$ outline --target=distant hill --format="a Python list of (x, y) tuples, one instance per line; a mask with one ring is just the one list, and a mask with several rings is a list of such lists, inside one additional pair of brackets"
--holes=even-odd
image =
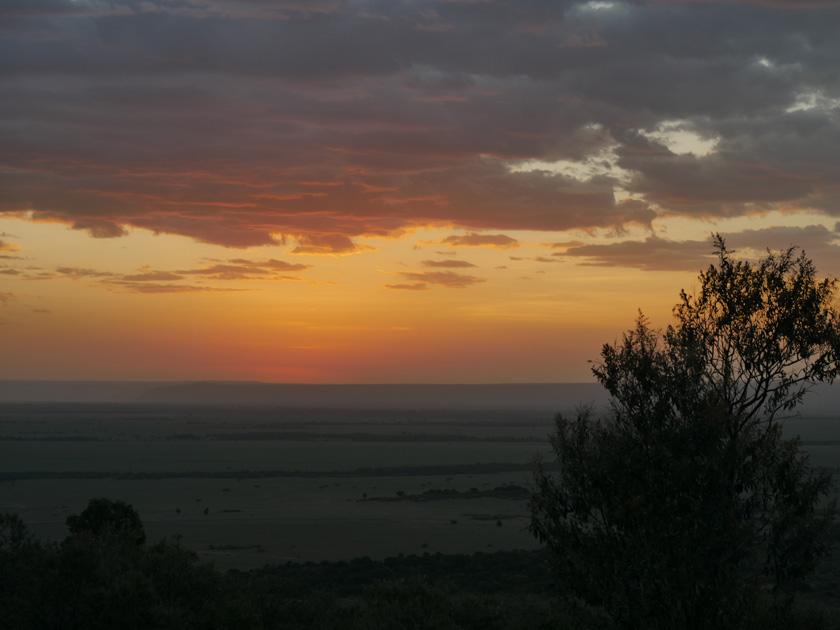
[(149, 391), (168, 384), (164, 382), (120, 382), (98, 381), (48, 381), (26, 380), (0, 380), (0, 402), (81, 403), (110, 403), (133, 402)]
[(480, 409), (484, 408), (507, 409), (571, 409), (582, 403), (604, 404), (607, 400), (606, 391), (598, 384), (503, 384), (479, 385), (325, 385), (246, 383), (189, 383), (154, 388), (141, 396), (140, 401), (159, 403), (183, 403), (275, 405), (289, 407), (381, 408), (437, 408), (456, 409), (461, 408)]
[(600, 406), (606, 403), (607, 395), (601, 386), (593, 383), (577, 384), (403, 385), (340, 385), (278, 384), (254, 382), (192, 382), (170, 383), (71, 381), (0, 381), (0, 402), (79, 403), (136, 403), (202, 405), (265, 405), (289, 407), (356, 408), (524, 409), (569, 411), (581, 404), (593, 403)]
[[(609, 398), (605, 390), (597, 383), (476, 384), (466, 385), (417, 384), (361, 385), (282, 384), (251, 382), (141, 382), (0, 380), (0, 403), (21, 402), (46, 403), (120, 403), (247, 406), (251, 405), (314, 408), (427, 409), (518, 409), (570, 413), (583, 404), (592, 404), (603, 410), (608, 404)], [(816, 386), (805, 398), (805, 403), (797, 409), (802, 415), (840, 418), (840, 384)]]

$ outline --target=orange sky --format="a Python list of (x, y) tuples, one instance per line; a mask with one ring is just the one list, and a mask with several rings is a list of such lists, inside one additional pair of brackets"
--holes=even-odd
[(840, 45), (831, 24), (839, 12), (829, 3), (758, 2), (450, 2), (360, 3), (338, 1), (286, 2), (53, 0), (49, 3), (12, 2), (0, 7), (0, 331), (5, 359), (0, 364), (1, 379), (220, 380), (345, 383), (453, 383), (590, 381), (590, 360), (632, 324), (639, 307), (658, 325), (665, 325), (681, 288), (690, 290), (699, 269), (711, 263), (709, 235), (720, 231), (740, 256), (757, 257), (767, 249), (802, 245), (823, 274), (840, 275), (837, 218), (840, 213)]
[[(686, 269), (646, 271), (621, 267), (587, 265), (555, 254), (550, 245), (525, 239), (545, 238), (546, 234), (512, 232), (519, 244), (514, 248), (469, 247), (441, 248), (441, 241), (458, 230), (421, 230), (401, 238), (363, 240), (370, 249), (347, 256), (292, 254), (294, 243), (236, 250), (136, 229), (120, 239), (99, 240), (60, 224), (2, 219), (0, 231), (20, 237), (7, 267), (20, 272), (3, 276), (4, 348), (15, 359), (0, 366), (1, 378), (154, 380), (235, 379), (289, 382), (533, 382), (590, 380), (588, 359), (597, 359), (602, 344), (616, 339), (642, 308), (658, 325), (666, 325), (680, 288), (691, 290), (697, 273)], [(275, 272), (265, 261), (281, 261), (300, 270)]]

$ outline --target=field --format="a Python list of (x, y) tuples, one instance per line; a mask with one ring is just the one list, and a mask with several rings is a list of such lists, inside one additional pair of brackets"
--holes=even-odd
[[(535, 454), (545, 448), (552, 414), (448, 411), (385, 411), (157, 406), (143, 405), (59, 405), (5, 404), (0, 409), (0, 511), (16, 511), (39, 537), (56, 540), (66, 536), (65, 518), (81, 511), (92, 497), (118, 498), (133, 504), (143, 518), (150, 540), (181, 534), (185, 543), (221, 568), (247, 568), (290, 561), (339, 560), (366, 555), (374, 558), (423, 552), (464, 553), (501, 549), (533, 548), (537, 545), (527, 532), (525, 489)], [(450, 497), (429, 499), (434, 490), (449, 490)], [(519, 486), (519, 492), (496, 492), (496, 488)]]
[[(187, 546), (220, 568), (250, 569), (268, 564), (431, 553), (450, 553), (537, 548), (537, 543), (527, 532), (527, 490), (535, 456), (545, 454), (553, 417), (551, 411), (382, 410), (115, 404), (0, 404), (0, 511), (17, 512), (39, 538), (58, 540), (66, 536), (65, 517), (82, 511), (92, 496), (126, 500), (141, 513), (150, 541), (179, 534)], [(830, 415), (788, 421), (788, 432), (800, 434), (815, 466), (837, 467), (840, 462), (840, 424)]]

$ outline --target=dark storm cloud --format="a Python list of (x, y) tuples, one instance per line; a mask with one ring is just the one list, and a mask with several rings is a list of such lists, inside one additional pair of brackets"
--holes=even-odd
[[(0, 8), (0, 211), (65, 223), (99, 238), (121, 237), (131, 226), (236, 247), (282, 243), (287, 235), (301, 254), (341, 254), (362, 251), (358, 237), (398, 235), (405, 229), (429, 224), (477, 230), (567, 230), (649, 225), (657, 215), (717, 217), (780, 209), (811, 209), (840, 217), (840, 107), (838, 3), (814, 0), (600, 2), (519, 0), (515, 2), (377, 1), (274, 2), (215, 0), (9, 0)], [(650, 134), (675, 121), (681, 129), (718, 142), (710, 155), (677, 154)], [(522, 167), (530, 160), (564, 161), (599, 168), (585, 176)], [(633, 201), (615, 202), (616, 187), (635, 193)]]

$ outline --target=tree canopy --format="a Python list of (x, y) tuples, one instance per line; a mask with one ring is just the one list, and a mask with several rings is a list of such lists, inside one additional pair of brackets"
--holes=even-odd
[(119, 500), (112, 500), (104, 498), (94, 498), (89, 501), (88, 505), (81, 513), (68, 516), (66, 523), (71, 534), (78, 536), (84, 534), (96, 537), (111, 536), (124, 539), (139, 545), (144, 544), (146, 539), (144, 526), (139, 515), (130, 504)]
[(769, 255), (758, 263), (735, 259), (720, 236), (714, 237), (718, 261), (699, 275), (697, 295), (682, 292), (673, 312), (677, 322), (662, 332), (653, 330), (643, 315), (619, 343), (605, 345), (593, 373), (611, 395), (610, 414), (597, 421), (586, 407), (572, 420), (558, 414), (551, 444), (559, 465), (556, 475), (538, 467), (531, 504), (531, 531), (550, 548), (556, 575), (564, 594), (602, 609), (624, 628), (735, 628), (766, 589), (778, 596), (781, 611), (790, 602), (780, 597), (787, 585), (808, 575), (828, 549), (827, 535), (833, 516), (829, 474), (813, 471), (797, 440), (782, 438), (783, 412), (791, 412), (815, 382), (833, 380), (840, 371), (840, 320), (835, 304), (836, 280), (818, 280), (813, 262), (795, 248)]

